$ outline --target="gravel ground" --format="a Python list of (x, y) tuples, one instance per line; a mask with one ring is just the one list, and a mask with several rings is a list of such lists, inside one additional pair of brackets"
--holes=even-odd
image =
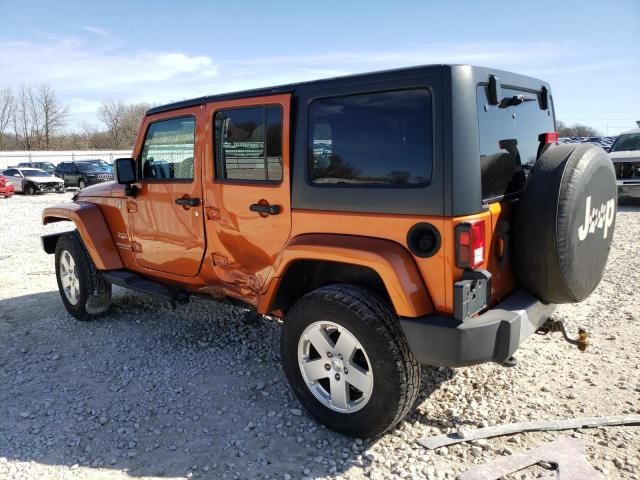
[[(463, 369), (424, 369), (422, 394), (415, 412), (395, 430), (374, 441), (352, 440), (329, 431), (310, 418), (290, 393), (278, 360), (280, 323), (267, 320), (245, 325), (242, 311), (199, 299), (174, 311), (144, 296), (115, 288), (113, 309), (95, 322), (75, 322), (65, 311), (57, 291), (52, 257), (41, 252), (39, 234), (70, 227), (64, 223), (43, 227), (39, 222), (42, 207), (71, 197), (67, 194), (0, 199), (0, 475), (2, 479), (241, 478), (414, 478), (449, 479), (476, 464), (556, 439), (560, 432), (522, 434), (427, 451), (414, 442), (418, 437), (515, 421), (640, 412), (640, 288), (640, 206), (624, 206), (619, 210), (614, 246), (604, 280), (594, 294), (582, 304), (562, 307), (556, 312), (574, 327), (584, 326), (592, 333), (592, 347), (582, 354), (555, 335), (532, 338), (520, 349), (516, 368), (504, 368), (493, 364)], [(589, 461), (610, 479), (640, 479), (640, 427), (618, 427), (565, 432), (585, 440)], [(509, 478), (536, 478), (545, 472), (539, 468)]]

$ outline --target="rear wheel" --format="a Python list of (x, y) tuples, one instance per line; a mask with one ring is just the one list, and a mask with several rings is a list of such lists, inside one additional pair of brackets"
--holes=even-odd
[(110, 306), (111, 294), (111, 285), (103, 279), (86, 250), (78, 233), (74, 231), (61, 235), (56, 245), (55, 261), (57, 282), (63, 303), (68, 312), (79, 320), (88, 320), (92, 317), (107, 310)]
[(313, 416), (333, 430), (350, 436), (371, 437), (390, 429), (405, 417), (415, 403), (420, 387), (420, 367), (411, 353), (399, 326), (398, 319), (388, 305), (374, 293), (360, 287), (351, 285), (331, 285), (311, 292), (298, 301), (286, 316), (281, 337), (281, 357), (287, 378), (297, 397)]

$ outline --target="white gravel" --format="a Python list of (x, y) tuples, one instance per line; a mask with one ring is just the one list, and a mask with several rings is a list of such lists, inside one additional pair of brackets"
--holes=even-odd
[[(71, 197), (67, 195), (16, 196), (0, 203), (0, 479), (243, 478), (295, 479), (300, 478), (411, 478), (446, 479), (480, 463), (555, 439), (562, 433), (528, 433), (428, 451), (415, 443), (418, 437), (515, 421), (640, 412), (640, 206), (627, 206), (620, 209), (608, 270), (598, 290), (583, 304), (559, 307), (558, 314), (574, 327), (585, 326), (592, 334), (592, 347), (582, 354), (555, 335), (531, 338), (519, 352), (516, 368), (487, 365), (463, 369), (424, 369), (423, 391), (416, 411), (394, 431), (374, 441), (351, 440), (329, 431), (312, 420), (291, 394), (278, 361), (280, 324), (266, 320), (249, 326), (242, 322), (243, 311), (199, 299), (174, 311), (142, 295), (115, 288), (113, 310), (96, 322), (75, 322), (65, 311), (57, 291), (52, 257), (41, 251), (39, 235), (71, 226), (64, 223), (44, 227), (39, 223), (42, 207)], [(566, 432), (585, 439), (589, 461), (611, 479), (640, 479), (640, 427), (619, 427)], [(509, 478), (535, 478), (546, 473), (540, 467)]]

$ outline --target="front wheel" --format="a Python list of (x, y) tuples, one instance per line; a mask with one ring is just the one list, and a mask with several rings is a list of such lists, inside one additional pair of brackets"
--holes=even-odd
[(34, 185), (30, 183), (29, 183), (25, 185), (24, 192), (27, 195), (34, 195), (36, 190), (35, 189)]
[(55, 260), (56, 276), (60, 294), (64, 305), (67, 311), (78, 320), (88, 320), (92, 317), (107, 310), (110, 306), (111, 296), (111, 285), (103, 279), (101, 274), (96, 268), (77, 231), (73, 231), (60, 236), (56, 245)]
[(396, 316), (387, 304), (373, 292), (354, 285), (330, 285), (311, 292), (295, 303), (285, 318), (281, 340), (281, 356), (286, 376), (297, 397), (313, 416), (333, 430), (350, 436), (365, 437), (376, 436), (393, 427), (408, 414), (416, 400), (420, 386), (420, 367), (411, 353)]
[(79, 190), (83, 190), (86, 186), (86, 183), (84, 179), (80, 179), (78, 183), (78, 188)]

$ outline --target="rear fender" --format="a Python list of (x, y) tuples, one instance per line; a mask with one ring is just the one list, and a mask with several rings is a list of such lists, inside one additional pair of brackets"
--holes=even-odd
[(300, 260), (325, 261), (365, 267), (375, 271), (383, 282), (395, 311), (401, 317), (417, 317), (434, 312), (433, 305), (418, 269), (411, 255), (403, 246), (391, 241), (357, 236), (318, 234), (300, 235), (290, 241), (279, 256), (274, 267), (274, 274), (260, 300), (258, 311), (265, 313), (269, 312), (281, 281), (290, 265)]
[[(85, 246), (98, 270), (107, 270), (124, 268), (101, 210), (97, 205), (86, 202), (72, 202), (58, 204), (44, 209), (42, 216), (44, 225), (61, 221), (71, 221), (75, 224)], [(43, 247), (47, 253), (55, 252), (55, 243), (60, 234), (43, 236)]]

